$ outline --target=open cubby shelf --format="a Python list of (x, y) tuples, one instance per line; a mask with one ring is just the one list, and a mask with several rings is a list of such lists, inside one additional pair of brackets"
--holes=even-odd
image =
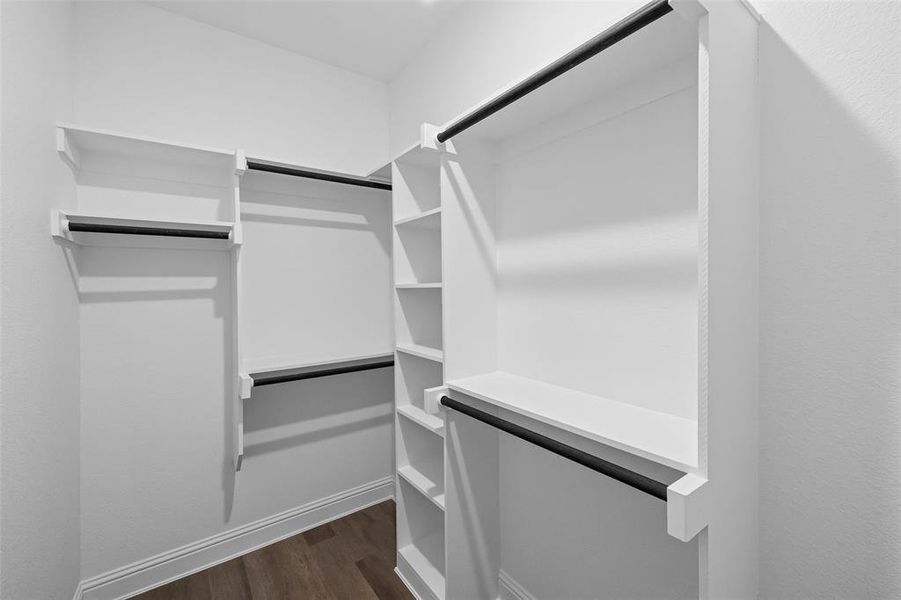
[(412, 422), (437, 435), (444, 436), (444, 422), (441, 417), (431, 414), (416, 406), (412, 405), (398, 405), (397, 410), (398, 414), (408, 419)]
[(403, 227), (429, 229), (436, 230), (440, 228), (441, 222), (441, 208), (437, 207), (418, 214), (395, 221), (394, 225), (399, 228)]
[(444, 354), (442, 350), (419, 344), (408, 343), (410, 344), (398, 344), (397, 349), (398, 352), (415, 356), (435, 362), (441, 363), (443, 360)]
[(438, 282), (433, 282), (431, 283), (399, 283), (395, 284), (395, 288), (399, 290), (431, 289), (442, 289), (442, 283)]
[(445, 505), (445, 495), (443, 489), (443, 482), (437, 482), (412, 465), (406, 465), (398, 468), (398, 475), (412, 487), (419, 492), (437, 507), (444, 511)]
[[(435, 598), (444, 599), (445, 577), (443, 571), (443, 565), (432, 557), (439, 554), (434, 548), (444, 544), (443, 534), (435, 533), (430, 536), (407, 545), (398, 549), (398, 562), (401, 573), (410, 571), (422, 581)], [(443, 559), (443, 549), (441, 553)]]

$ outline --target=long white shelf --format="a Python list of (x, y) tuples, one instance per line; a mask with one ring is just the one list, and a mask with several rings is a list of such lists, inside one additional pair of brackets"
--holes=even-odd
[[(235, 223), (222, 221), (195, 221), (191, 220), (173, 221), (100, 215), (68, 210), (52, 210), (51, 215), (51, 236), (79, 245), (90, 246), (227, 250), (240, 242)], [(101, 231), (78, 231), (78, 226), (97, 229)]]
[(57, 151), (66, 163), (74, 169), (80, 168), (82, 154), (96, 154), (112, 156), (126, 156), (144, 160), (168, 162), (194, 166), (219, 167), (228, 170), (234, 170), (240, 161), (238, 151), (193, 145), (126, 133), (80, 126), (64, 123), (57, 123)]
[(445, 494), (441, 486), (440, 486), (423, 473), (411, 465), (408, 465), (398, 468), (398, 475), (424, 496), (441, 510), (445, 510)]
[(396, 348), (398, 352), (404, 353), (440, 363), (443, 362), (443, 351), (441, 350), (418, 344), (411, 344), (398, 344)]
[(496, 371), (481, 375), (449, 381), (446, 386), (452, 390), (586, 438), (682, 471), (693, 471), (698, 465), (698, 429), (695, 421), (503, 372)]
[(441, 222), (441, 207), (437, 207), (420, 213), (415, 215), (400, 219), (394, 222), (395, 227), (414, 227), (424, 229), (436, 229), (440, 228)]
[(443, 545), (444, 541), (442, 533), (434, 533), (413, 543), (398, 549), (398, 562), (402, 572), (406, 571), (400, 563), (403, 561), (415, 575), (419, 577), (436, 598), (443, 599), (445, 595), (445, 578), (442, 570), (435, 566), (427, 556), (420, 548), (428, 548), (432, 553), (436, 551), (434, 547), (439, 544)]
[(443, 419), (437, 416), (430, 414), (423, 410), (413, 405), (402, 405), (397, 407), (397, 412), (409, 420), (438, 435), (443, 437), (445, 426)]

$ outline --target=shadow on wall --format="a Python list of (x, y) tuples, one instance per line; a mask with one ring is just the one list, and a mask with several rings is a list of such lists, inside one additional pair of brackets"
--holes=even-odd
[(245, 432), (246, 438), (245, 457), (250, 458), (267, 453), (321, 442), (370, 428), (390, 425), (394, 407), (383, 393), (373, 393), (373, 390), (390, 390), (393, 379), (393, 369), (388, 368), (292, 382), (255, 388), (252, 398), (245, 403)]
[[(901, 447), (897, 438), (901, 425), (899, 393), (899, 166), (883, 132), (864, 121), (859, 108), (873, 102), (891, 106), (891, 98), (860, 97), (875, 80), (887, 85), (897, 107), (901, 93), (897, 70), (893, 87), (880, 66), (865, 59), (893, 49), (847, 35), (847, 31), (863, 24), (861, 31), (885, 31), (870, 12), (854, 11), (846, 5), (837, 20), (818, 24), (828, 37), (816, 37), (818, 56), (831, 43), (856, 52), (831, 57), (850, 72), (847, 89), (830, 86), (765, 22), (760, 29), (761, 111), (760, 344), (760, 598), (841, 597), (901, 597)], [(886, 128), (897, 128), (898, 113), (880, 115)], [(828, 27), (847, 29), (841, 34), (828, 32)]]

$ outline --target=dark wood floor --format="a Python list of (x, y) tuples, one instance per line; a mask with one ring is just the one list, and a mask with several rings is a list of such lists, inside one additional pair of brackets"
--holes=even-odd
[(393, 571), (395, 559), (395, 503), (389, 500), (267, 547), (137, 596), (136, 600), (411, 600), (412, 596)]

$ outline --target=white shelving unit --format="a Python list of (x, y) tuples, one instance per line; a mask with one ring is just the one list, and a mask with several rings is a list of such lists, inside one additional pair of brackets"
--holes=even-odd
[[(361, 177), (313, 169), (278, 159), (259, 156), (247, 158), (248, 170), (241, 182), (242, 209), (247, 241), (241, 253), (242, 298), (238, 320), (242, 343), (241, 379), (242, 383), (241, 419), (256, 386), (276, 383), (290, 385), (317, 373), (343, 374), (394, 360), (391, 324), (390, 237), (391, 230), (390, 183), (379, 177)], [(273, 394), (291, 394), (293, 388), (287, 387), (282, 392), (271, 387)]]
[(445, 497), (444, 486), (444, 420), (435, 403), (427, 401), (443, 383), (443, 317), (441, 243), (441, 211), (438, 179), (439, 157), (437, 152), (415, 146), (393, 162), (393, 187), (394, 227), (396, 379), (397, 546), (397, 573), (418, 598), (440, 600), (445, 597), (444, 524)]
[[(398, 312), (398, 357), (440, 359), (445, 389), (415, 409), (434, 412), (443, 392), (472, 411), (444, 410), (443, 588), (448, 598), (498, 598), (526, 589), (534, 597), (593, 597), (598, 593), (621, 597), (751, 597), (736, 561), (753, 549), (754, 527), (739, 516), (755, 513), (755, 291), (752, 275), (756, 267), (756, 17), (741, 2), (652, 2), (636, 14), (655, 12), (650, 22), (580, 65), (474, 124), (462, 116), (441, 126), (423, 125), (423, 141), (394, 174), (416, 193), (395, 193), (395, 266), (398, 298), (413, 309)], [(416, 473), (405, 469), (399, 507), (399, 571), (418, 569), (420, 585), (435, 575), (435, 551), (412, 552), (429, 546), (403, 519), (422, 527), (425, 502), (403, 508), (408, 498), (435, 495)], [(658, 491), (641, 492), (486, 425), (495, 418), (600, 458), (655, 482)], [(416, 290), (415, 284), (441, 282), (441, 355), (421, 331), (429, 290)], [(404, 443), (423, 446), (411, 433), (418, 412), (398, 410), (399, 466), (433, 479), (404, 454)], [(408, 382), (399, 374), (398, 403), (411, 403)], [(442, 144), (437, 134), (467, 123)]]
[[(60, 157), (72, 170), (75, 177), (77, 207), (72, 210), (54, 210), (51, 215), (51, 235), (73, 246), (124, 247), (169, 250), (229, 250), (231, 321), (237, 325), (241, 299), (240, 247), (243, 241), (240, 208), (240, 180), (246, 169), (244, 153), (240, 149), (228, 150), (192, 145), (131, 134), (59, 123), (56, 134), (57, 150)], [(233, 326), (230, 339), (232, 384), (229, 390), (231, 417), (234, 427), (232, 439), (236, 468), (240, 468), (243, 446), (242, 389), (249, 387), (241, 375), (241, 343), (238, 326)]]

